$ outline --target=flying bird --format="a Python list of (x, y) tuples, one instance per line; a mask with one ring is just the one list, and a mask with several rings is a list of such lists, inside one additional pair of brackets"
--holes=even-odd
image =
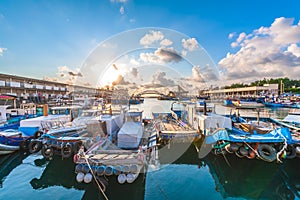
[(114, 64), (113, 65), (114, 69), (117, 70), (118, 70), (117, 66)]

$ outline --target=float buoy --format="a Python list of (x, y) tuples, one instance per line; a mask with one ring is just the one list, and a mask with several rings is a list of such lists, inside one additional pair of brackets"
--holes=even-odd
[(116, 175), (120, 175), (122, 171), (122, 166), (115, 166), (114, 168), (114, 172), (112, 172)]
[(130, 172), (133, 173), (137, 173), (138, 171), (138, 166), (136, 164), (132, 164), (131, 166), (130, 164)]
[(82, 168), (82, 172), (86, 174), (86, 172), (87, 174), (90, 170), (88, 165), (84, 165)]
[(87, 173), (86, 175), (85, 173), (84, 180), (85, 183), (90, 183), (92, 180), (92, 174), (91, 173)]
[(80, 173), (82, 170), (83, 164), (79, 164), (77, 165), (76, 165), (75, 169), (75, 173)]
[(124, 165), (126, 166), (123, 166), (123, 172), (125, 173), (129, 173), (130, 171), (130, 167), (128, 165)]
[(258, 153), (259, 154), (261, 159), (267, 162), (272, 162), (276, 160), (277, 158), (277, 152), (271, 145), (265, 144), (260, 144), (257, 149)]
[(126, 175), (124, 174), (120, 174), (118, 177), (118, 181), (120, 184), (124, 184), (126, 181)]
[(85, 175), (81, 172), (79, 172), (76, 177), (77, 182), (81, 183), (84, 179)]
[(113, 174), (113, 167), (111, 166), (107, 166), (104, 172), (105, 175), (109, 176)]
[(126, 180), (128, 183), (133, 183), (137, 177), (138, 175), (139, 174), (135, 174), (129, 173), (128, 175), (127, 173)]
[(106, 166), (99, 166), (97, 169), (96, 174), (99, 176), (103, 176), (104, 175), (105, 167)]

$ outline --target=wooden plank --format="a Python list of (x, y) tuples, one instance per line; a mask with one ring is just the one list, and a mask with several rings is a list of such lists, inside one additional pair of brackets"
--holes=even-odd
[(102, 159), (109, 154), (97, 154), (92, 157), (94, 159)]

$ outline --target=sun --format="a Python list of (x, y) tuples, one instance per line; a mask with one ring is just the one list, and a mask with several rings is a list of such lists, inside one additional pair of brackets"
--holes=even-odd
[(120, 77), (118, 76), (123, 76), (125, 75), (127, 70), (125, 68), (123, 65), (118, 65), (114, 64), (106, 70), (103, 74), (98, 81), (98, 85), (101, 87), (106, 86), (112, 86), (113, 82), (114, 82)]

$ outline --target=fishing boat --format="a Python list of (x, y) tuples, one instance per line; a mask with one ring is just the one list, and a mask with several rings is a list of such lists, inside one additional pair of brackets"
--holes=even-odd
[(232, 128), (228, 129), (221, 129), (217, 130), (212, 133), (207, 137), (205, 142), (214, 146), (213, 151), (215, 154), (234, 153), (240, 158), (245, 157), (250, 159), (257, 158), (268, 162), (272, 162), (276, 160), (281, 163), (281, 157), (288, 158), (294, 158), (296, 155), (295, 149), (292, 145), (294, 142), (290, 131), (286, 128), (273, 125), (275, 124), (259, 121), (250, 121), (246, 120), (239, 116), (239, 117), (232, 119)]
[(188, 122), (187, 110), (186, 109), (187, 103), (173, 102), (171, 106), (170, 112), (164, 113), (153, 113), (154, 126), (155, 126), (158, 143), (161, 145), (165, 145), (172, 141), (173, 142), (185, 142), (192, 143), (194, 139), (198, 137), (199, 135), (197, 129), (193, 128)]
[(17, 109), (10, 108), (10, 106), (7, 106), (3, 105), (5, 106), (0, 106), (0, 130), (11, 129), (18, 129), (19, 125), (20, 125), (20, 121), (24, 119), (36, 117), (36, 115), (35, 114), (31, 114), (28, 110), (22, 109), (21, 108)]
[(250, 109), (259, 108), (264, 106), (264, 104), (258, 102), (253, 100), (251, 101), (247, 101), (231, 99), (226, 99), (225, 101), (224, 99), (224, 104), (222, 105), (229, 107), (233, 107), (243, 109)]
[(277, 124), (288, 128), (293, 132), (296, 133), (296, 132), (300, 133), (300, 110), (296, 109), (291, 109), (288, 114), (285, 118), (281, 120), (279, 119), (271, 118), (272, 121)]
[(135, 182), (143, 171), (146, 159), (145, 154), (142, 148), (143, 141), (142, 138), (143, 132), (142, 115), (142, 111), (129, 111), (125, 113), (125, 122), (119, 130), (114, 128), (113, 132), (117, 132), (117, 138), (113, 137), (105, 137), (93, 138), (93, 142), (89, 148), (85, 151), (84, 145), (74, 157), (74, 161), (76, 164), (75, 170), (76, 176), (76, 180), (79, 182), (91, 183), (93, 179), (104, 196), (105, 196), (105, 190), (107, 186), (107, 180), (114, 179), (120, 184), (131, 183)]
[(70, 158), (73, 154), (77, 153), (80, 147), (84, 144), (88, 148), (92, 144), (94, 139), (104, 137), (106, 136), (112, 140), (116, 140), (116, 133), (120, 128), (124, 122), (124, 111), (120, 110), (118, 114), (113, 114), (111, 109), (110, 114), (106, 114), (106, 110), (83, 110), (80, 116), (76, 118), (70, 123), (63, 124), (62, 127), (49, 130), (46, 134), (43, 134), (41, 138), (31, 141), (29, 146), (29, 150), (34, 153), (41, 150), (43, 156), (48, 159), (51, 159), (55, 156), (59, 156), (63, 158)]
[(8, 154), (12, 153), (21, 149), (26, 149), (29, 143), (29, 141), (32, 137), (33, 136), (29, 136), (17, 130), (11, 129), (6, 129), (8, 130), (0, 131), (0, 155)]

